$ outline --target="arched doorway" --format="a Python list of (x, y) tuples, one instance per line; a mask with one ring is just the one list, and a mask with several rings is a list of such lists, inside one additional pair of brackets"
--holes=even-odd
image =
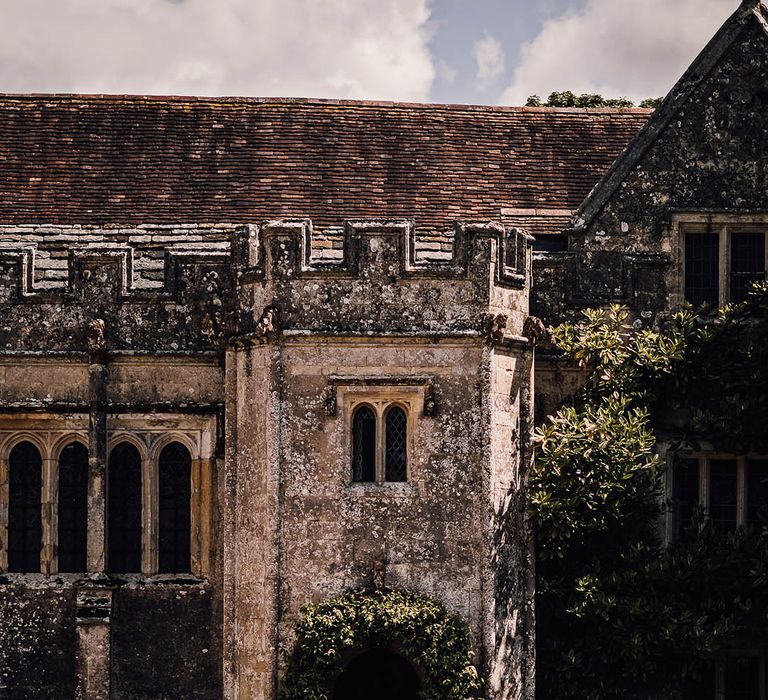
[(412, 665), (397, 653), (384, 649), (372, 649), (362, 653), (350, 661), (337, 679), (332, 700), (417, 700), (420, 684), (418, 676)]

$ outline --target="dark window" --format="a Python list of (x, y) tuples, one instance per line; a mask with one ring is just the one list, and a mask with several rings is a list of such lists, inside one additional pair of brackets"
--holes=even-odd
[(31, 573), (40, 572), (40, 556), (42, 540), (41, 503), (42, 468), (41, 455), (35, 446), (28, 442), (22, 442), (14, 447), (9, 456), (9, 497), (8, 520), (8, 568), (10, 572)]
[(385, 475), (386, 481), (403, 482), (407, 480), (407, 419), (405, 411), (396, 405), (388, 409), (385, 419)]
[(731, 265), (730, 294), (729, 298), (731, 302), (740, 302), (745, 300), (753, 282), (761, 280), (765, 277), (765, 234), (751, 232), (731, 233)]
[(568, 240), (566, 236), (562, 234), (542, 234), (536, 236), (533, 245), (534, 252), (566, 252), (568, 249)]
[(58, 542), (57, 551), (59, 572), (85, 572), (87, 567), (87, 506), (88, 484), (88, 451), (82, 444), (75, 442), (66, 446), (61, 452), (58, 465)]
[(718, 306), (719, 302), (719, 233), (688, 233), (685, 237), (685, 299), (696, 307), (706, 302), (712, 306)]
[(722, 697), (726, 700), (758, 700), (760, 696), (760, 657), (752, 656), (750, 657), (734, 657), (726, 658), (724, 665), (724, 692)]
[(709, 513), (712, 524), (717, 528), (723, 530), (735, 529), (737, 524), (737, 464), (736, 460), (719, 459), (710, 461), (710, 484)]
[(160, 454), (159, 461), (159, 572), (164, 573), (182, 573), (190, 571), (190, 545), (191, 457), (189, 451), (180, 443), (174, 442), (165, 447)]
[(699, 503), (699, 459), (687, 459), (675, 465), (673, 480), (673, 494), (675, 521), (675, 536), (679, 538), (691, 524), (695, 510)]
[(124, 442), (117, 445), (110, 454), (108, 468), (108, 538), (107, 567), (109, 572), (120, 573), (141, 572), (142, 508), (142, 490), (141, 457), (137, 449), (129, 443)]
[(749, 524), (768, 523), (768, 460), (748, 460), (747, 465), (747, 520)]
[(373, 410), (367, 406), (360, 406), (354, 412), (352, 424), (353, 450), (353, 481), (358, 482), (375, 482), (376, 444), (376, 417)]

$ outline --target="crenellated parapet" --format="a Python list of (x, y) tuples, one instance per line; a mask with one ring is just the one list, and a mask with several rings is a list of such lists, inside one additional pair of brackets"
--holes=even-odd
[(0, 268), (3, 272), (2, 294), (4, 299), (28, 302), (47, 302), (66, 299), (73, 301), (87, 296), (92, 288), (107, 285), (114, 293), (116, 301), (125, 302), (159, 299), (175, 300), (186, 291), (195, 277), (194, 271), (202, 265), (215, 269), (230, 264), (231, 239), (244, 227), (229, 225), (210, 226), (202, 225), (156, 226), (146, 225), (133, 228), (103, 227), (0, 226)]
[(237, 261), (242, 309), (241, 328), (253, 332), (263, 308), (278, 308), (282, 326), (287, 333), (342, 334), (464, 334), (483, 331), (486, 315), (508, 315), (510, 333), (520, 333), (527, 310), (530, 269), (530, 238), (522, 229), (508, 228), (497, 222), (457, 222), (450, 234), (427, 241), (410, 220), (349, 220), (333, 240), (339, 244), (332, 257), (326, 251), (328, 232), (316, 233), (310, 220), (272, 220), (250, 228), (248, 238), (239, 240), (239, 247), (233, 252)]
[(222, 349), (231, 337), (254, 332), (264, 308), (275, 307), (286, 329), (322, 333), (420, 332), (449, 333), (483, 330), (487, 314), (510, 316), (509, 332), (518, 333), (526, 312), (530, 270), (530, 238), (524, 231), (494, 222), (457, 222), (452, 231), (418, 231), (412, 220), (349, 220), (339, 227), (317, 231), (308, 219), (285, 219), (252, 224), (204, 224), (120, 226), (0, 226), (0, 339), (8, 350), (58, 349), (64, 351), (82, 350), (86, 343), (82, 331), (93, 318), (105, 319), (110, 350), (138, 351)]
[[(248, 227), (248, 238), (240, 238), (237, 258), (244, 280), (292, 277), (315, 277), (327, 273), (355, 277), (366, 275), (367, 268), (381, 264), (380, 243), (371, 245), (372, 240), (385, 241), (382, 252), (391, 271), (401, 277), (435, 276), (465, 278), (473, 274), (473, 260), (479, 240), (494, 241), (493, 283), (520, 289), (525, 286), (531, 237), (521, 229), (505, 227), (497, 222), (456, 222), (451, 231), (430, 234), (418, 231), (413, 220), (347, 220), (341, 228), (316, 232), (310, 219), (286, 219), (269, 221)], [(275, 239), (283, 252), (273, 256), (269, 245)]]
[(220, 349), (231, 331), (233, 275), (230, 251), (232, 238), (241, 227), (230, 225), (145, 226), (131, 228), (79, 226), (0, 226), (0, 347), (7, 352), (86, 352), (88, 327), (94, 319), (104, 320), (106, 343), (108, 351), (145, 352), (182, 352)]

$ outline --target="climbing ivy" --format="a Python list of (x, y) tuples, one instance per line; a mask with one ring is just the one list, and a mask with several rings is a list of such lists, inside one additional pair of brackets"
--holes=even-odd
[(585, 372), (585, 384), (572, 403), (558, 412), (537, 432), (538, 454), (531, 482), (531, 508), (537, 536), (537, 698), (664, 698), (705, 697), (706, 676), (719, 649), (734, 637), (758, 643), (768, 637), (768, 539), (766, 526), (722, 534), (701, 521), (678, 542), (667, 548), (658, 534), (663, 502), (660, 467), (652, 449), (660, 432), (678, 448), (695, 448), (704, 442), (715, 449), (740, 453), (766, 450), (768, 379), (768, 285), (757, 285), (746, 303), (716, 311), (688, 309), (676, 315), (662, 331), (644, 329), (621, 307), (587, 311), (579, 323), (554, 329), (555, 344)]
[(421, 700), (471, 700), (482, 696), (479, 679), (472, 663), (470, 633), (465, 623), (432, 599), (395, 591), (355, 592), (302, 608), (302, 616), (296, 627), (296, 640), (281, 687), (281, 700), (330, 700), (334, 681), (342, 669), (342, 660), (352, 652), (369, 648), (393, 648), (403, 655), (419, 669), (422, 677)]

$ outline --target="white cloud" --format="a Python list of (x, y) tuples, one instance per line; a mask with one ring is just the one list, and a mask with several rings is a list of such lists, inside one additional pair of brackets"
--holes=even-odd
[(0, 0), (0, 92), (86, 92), (224, 95), (297, 96), (410, 100), (426, 100), (436, 72), (429, 49), (429, 0), (176, 0)]
[(545, 99), (552, 91), (571, 90), (576, 93), (600, 93), (607, 97), (625, 96), (636, 101), (665, 95), (737, 5), (735, 0), (589, 0), (582, 11), (566, 13), (545, 23), (539, 35), (522, 49), (522, 59), (514, 73), (512, 82), (502, 96), (502, 104), (522, 105), (530, 94), (537, 94)]
[(501, 42), (492, 35), (486, 32), (485, 36), (476, 42), (473, 47), (476, 64), (476, 78), (480, 89), (486, 89), (490, 86), (503, 75), (505, 66), (505, 55)]

